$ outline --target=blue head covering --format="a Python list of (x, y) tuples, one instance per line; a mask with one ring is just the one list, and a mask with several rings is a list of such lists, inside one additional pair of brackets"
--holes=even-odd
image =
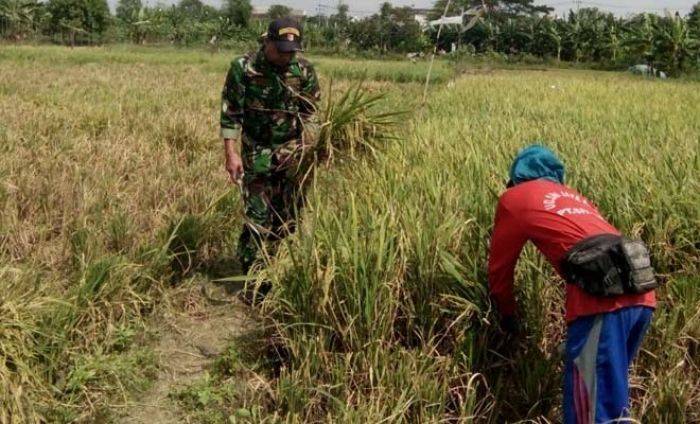
[(563, 184), (565, 171), (562, 163), (552, 151), (545, 147), (538, 145), (532, 145), (520, 151), (514, 161), (510, 171), (510, 179), (513, 185), (537, 179), (546, 179), (558, 183)]

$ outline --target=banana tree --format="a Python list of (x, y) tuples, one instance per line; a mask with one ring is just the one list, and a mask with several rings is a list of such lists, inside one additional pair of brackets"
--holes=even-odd
[(152, 20), (149, 19), (147, 9), (142, 6), (140, 9), (132, 11), (132, 16), (126, 24), (129, 38), (136, 44), (140, 44), (144, 43), (147, 35), (152, 24)]
[(215, 18), (201, 23), (203, 32), (209, 40), (209, 44), (212, 50), (219, 51), (221, 40), (230, 39), (234, 33), (233, 26), (229, 18), (224, 16), (219, 16)]
[(572, 59), (576, 62), (580, 62), (583, 55), (583, 46), (585, 41), (583, 28), (579, 19), (572, 14), (569, 20), (568, 32), (565, 35), (565, 42)]
[(622, 41), (620, 35), (620, 30), (618, 26), (615, 22), (610, 22), (607, 26), (604, 33), (604, 51), (608, 57), (612, 62), (616, 62), (622, 48)]
[(675, 16), (669, 16), (656, 22), (654, 26), (654, 38), (652, 48), (655, 56), (671, 75), (677, 75), (685, 70), (690, 61), (697, 57), (700, 41), (694, 38), (686, 21), (678, 15)]
[(655, 23), (657, 19), (656, 15), (651, 15), (646, 13), (628, 23), (624, 34), (623, 45), (636, 60), (642, 60), (653, 69), (655, 56), (654, 46), (655, 40)]
[(560, 27), (557, 22), (549, 17), (545, 16), (538, 21), (534, 28), (533, 45), (533, 53), (543, 56), (555, 55), (558, 61), (560, 61), (563, 47), (563, 35)]
[(191, 21), (174, 5), (165, 10), (163, 14), (164, 19), (163, 26), (167, 32), (167, 38), (174, 44), (183, 44), (188, 40), (188, 35), (192, 32), (193, 26)]
[(500, 43), (503, 49), (505, 47), (507, 54), (512, 54), (519, 53), (526, 50), (533, 38), (530, 28), (520, 23), (523, 21), (509, 18), (500, 26)]
[(33, 0), (0, 0), (0, 20), (4, 21), (7, 29), (5, 36), (18, 41), (26, 37), (30, 34), (35, 31), (41, 8), (40, 4)]
[(500, 26), (495, 22), (491, 20), (486, 20), (481, 22), (479, 26), (483, 33), (482, 47), (486, 51), (500, 51), (500, 45), (501, 35)]

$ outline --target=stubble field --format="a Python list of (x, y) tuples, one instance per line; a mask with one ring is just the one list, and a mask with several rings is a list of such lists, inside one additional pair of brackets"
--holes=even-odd
[[(394, 139), (374, 141), (375, 151), (342, 157), (318, 172), (299, 233), (285, 244), (265, 274), (277, 287), (260, 308), (252, 311), (234, 302), (231, 309), (251, 316), (260, 325), (231, 341), (202, 378), (170, 394), (182, 422), (518, 422), (559, 422), (561, 393), (559, 345), (563, 336), (561, 283), (531, 247), (518, 266), (518, 290), (527, 337), (506, 341), (496, 328), (484, 286), (489, 231), (498, 194), (502, 191), (510, 161), (518, 149), (537, 140), (558, 152), (567, 166), (568, 183), (590, 197), (621, 231), (648, 241), (664, 284), (654, 322), (633, 370), (633, 417), (644, 422), (700, 422), (700, 206), (700, 84), (680, 81), (654, 81), (613, 73), (554, 70), (538, 71), (477, 69), (456, 76), (447, 62), (438, 62), (428, 104), (419, 105), (427, 63), (364, 61), (314, 57), (327, 99), (330, 81), (336, 95), (362, 80), (370, 93), (385, 93), (380, 109), (409, 112), (399, 118)], [(0, 345), (0, 422), (122, 422), (151, 388), (165, 364), (152, 348), (163, 335), (157, 323), (169, 313), (200, 314), (192, 299), (202, 282), (235, 274), (232, 256), (241, 222), (239, 195), (227, 184), (218, 132), (219, 94), (231, 54), (161, 49), (23, 47), (1, 46), (0, 57)]]

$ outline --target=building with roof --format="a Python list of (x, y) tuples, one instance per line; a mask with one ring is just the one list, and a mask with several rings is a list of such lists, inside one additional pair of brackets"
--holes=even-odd
[(429, 21), (428, 18), (429, 14), (431, 13), (432, 9), (424, 8), (412, 8), (412, 12), (414, 16), (414, 18), (423, 28), (427, 26)]

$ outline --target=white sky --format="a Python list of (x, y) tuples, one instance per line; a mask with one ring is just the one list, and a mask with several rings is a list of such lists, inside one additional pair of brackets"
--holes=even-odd
[[(688, 13), (693, 4), (699, 0), (672, 0), (666, 1), (640, 0), (580, 0), (580, 7), (596, 7), (600, 9), (610, 11), (622, 16), (643, 11), (661, 13), (667, 10), (673, 12), (678, 11), (684, 15)], [(338, 0), (252, 0), (253, 6), (267, 6), (273, 4), (282, 4), (295, 8), (304, 10), (310, 15), (315, 15), (318, 10), (325, 13), (332, 13), (338, 4)], [(365, 16), (376, 12), (382, 0), (344, 0), (349, 7), (352, 15)], [(577, 0), (556, 0), (546, 1), (536, 0), (535, 4), (547, 4), (555, 8), (557, 13), (561, 15), (565, 14), (568, 10), (577, 8)], [(396, 6), (431, 7), (435, 0), (394, 0), (390, 2)], [(143, 0), (150, 5), (159, 2), (167, 4), (176, 3), (178, 0)], [(217, 7), (221, 4), (221, 0), (202, 0), (206, 3)], [(113, 10), (118, 0), (108, 0)]]
[[(677, 10), (684, 14), (688, 13), (693, 4), (699, 0), (672, 0), (668, 1), (638, 0), (593, 0), (589, 1), (581, 0), (581, 7), (591, 6), (610, 11), (616, 14), (621, 15), (645, 11), (661, 13), (667, 8), (673, 12)], [(316, 14), (317, 9), (321, 4), (321, 10), (331, 10), (337, 6), (338, 0), (252, 0), (253, 5), (287, 4), (292, 7), (306, 10), (309, 14)], [(382, 0), (344, 0), (349, 7), (351, 12), (360, 16), (376, 12)], [(570, 9), (575, 8), (577, 4), (576, 0), (555, 0), (547, 1), (535, 0), (535, 4), (547, 4), (555, 8), (557, 13), (564, 14)], [(392, 4), (398, 6), (432, 7), (434, 0), (392, 0)]]

